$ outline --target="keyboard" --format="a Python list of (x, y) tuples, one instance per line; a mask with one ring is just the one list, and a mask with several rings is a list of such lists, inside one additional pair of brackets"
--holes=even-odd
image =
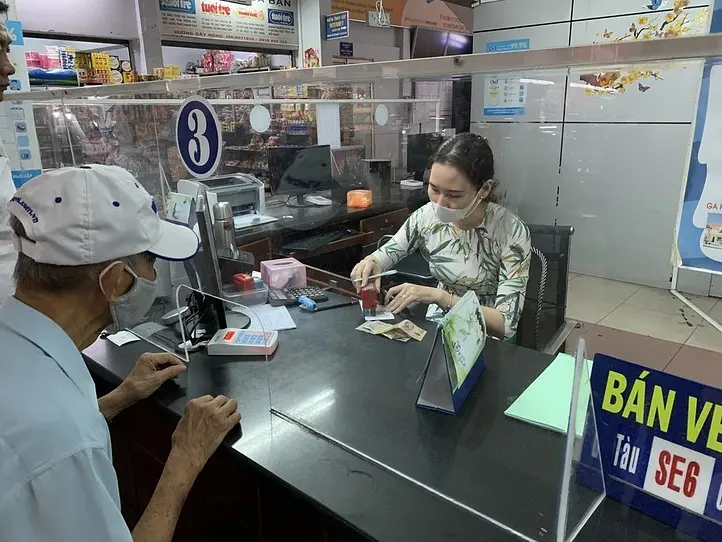
[(299, 251), (309, 252), (314, 251), (328, 244), (341, 238), (346, 234), (346, 229), (342, 230), (336, 230), (312, 234), (296, 240), (282, 246), (282, 250), (285, 252), (301, 252)]

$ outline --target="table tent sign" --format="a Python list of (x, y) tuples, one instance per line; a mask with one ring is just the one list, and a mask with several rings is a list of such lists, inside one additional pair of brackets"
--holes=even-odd
[(485, 367), (485, 361), (482, 353), (486, 338), (486, 327), (478, 297), (470, 290), (459, 301), (439, 322), (429, 357), (422, 376), (423, 380), (415, 406), (457, 415), (463, 404)]
[[(722, 541), (722, 390), (597, 353), (594, 358), (591, 379), (593, 410), (587, 415), (595, 417), (606, 495), (705, 542)], [(599, 489), (600, 479), (592, 477), (599, 458), (595, 456), (595, 431), (589, 430), (585, 434), (577, 476), (579, 482)]]

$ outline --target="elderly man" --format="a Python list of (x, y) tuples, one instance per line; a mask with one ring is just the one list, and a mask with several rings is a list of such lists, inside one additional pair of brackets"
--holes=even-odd
[[(27, 182), (7, 203), (19, 259), (15, 268), (16, 292), (0, 306), (0, 523), (0, 541), (127, 541), (132, 539), (120, 511), (118, 484), (111, 460), (110, 440), (106, 420), (156, 390), (163, 382), (182, 373), (186, 367), (172, 355), (142, 355), (129, 377), (114, 391), (97, 401), (94, 385), (80, 352), (95, 341), (102, 329), (118, 330), (137, 323), (155, 300), (156, 279), (153, 264), (156, 257), (183, 261), (198, 251), (198, 239), (190, 229), (160, 220), (154, 201), (130, 173), (116, 166), (95, 165), (53, 170)], [(153, 497), (131, 536), (136, 541), (170, 541), (186, 496), (200, 471), (230, 429), (240, 421), (236, 402), (221, 396), (192, 399), (173, 436), (172, 449)]]

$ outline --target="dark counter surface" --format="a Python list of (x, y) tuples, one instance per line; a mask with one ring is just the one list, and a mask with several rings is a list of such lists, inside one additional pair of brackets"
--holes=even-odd
[[(421, 342), (399, 343), (353, 330), (362, 320), (356, 306), (310, 314), (291, 309), (298, 329), (281, 333), (278, 350), (268, 362), (235, 361), (197, 354), (192, 357), (187, 372), (175, 383), (167, 384), (149, 400), (179, 416), (190, 398), (206, 394), (224, 394), (237, 400), (243, 417), (242, 436), (228, 439), (225, 445), (233, 447), (239, 460), (275, 478), (371, 539), (386, 541), (488, 540), (497, 542), (520, 539), (481, 518), (487, 515), (534, 539), (552, 539), (562, 470), (563, 436), (505, 417), (502, 412), (551, 361), (551, 356), (490, 340), (485, 349), (486, 369), (457, 417), (415, 408), (414, 403), (420, 384), (417, 380), (427, 360), (432, 340), (431, 333)], [(582, 532), (577, 540), (681, 540), (675, 531), (614, 501), (606, 501)], [(116, 384), (130, 371), (138, 355), (151, 346), (139, 341), (119, 348), (101, 339), (84, 352), (93, 375)], [(375, 459), (371, 462), (269, 412), (273, 407)], [(580, 492), (574, 499), (585, 506), (594, 496)], [(430, 324), (417, 319), (417, 323), (431, 329)]]

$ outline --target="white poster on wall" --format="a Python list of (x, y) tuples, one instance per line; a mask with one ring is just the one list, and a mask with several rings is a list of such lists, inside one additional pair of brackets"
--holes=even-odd
[(253, 0), (252, 5), (243, 5), (233, 2), (214, 0), (158, 0), (161, 17), (161, 34), (163, 38), (190, 38), (206, 40), (239, 41), (277, 48), (277, 46), (298, 48), (297, 0)]
[(487, 77), (485, 81), (484, 106), (483, 112), (485, 116), (521, 116), (525, 114), (526, 98), (526, 85), (518, 78)]

